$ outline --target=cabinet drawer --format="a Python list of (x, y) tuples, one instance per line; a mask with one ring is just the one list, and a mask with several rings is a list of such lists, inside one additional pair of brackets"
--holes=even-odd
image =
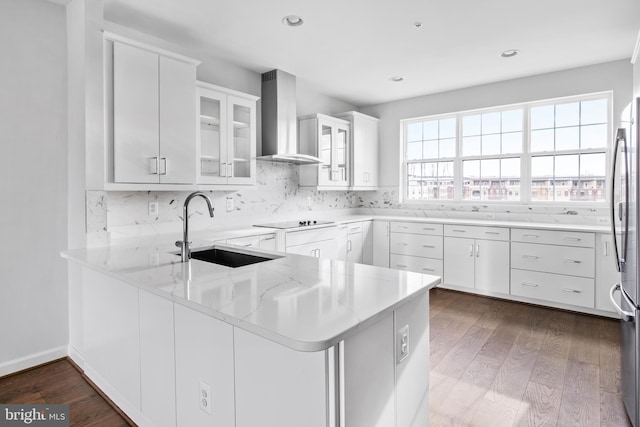
[(511, 269), (511, 294), (514, 295), (559, 303), (592, 308), (594, 307), (594, 280), (590, 278), (574, 277), (555, 274), (521, 270), (517, 269)]
[(390, 253), (395, 254), (399, 254), (431, 258), (442, 259), (443, 253), (443, 238), (439, 236), (399, 233), (393, 233), (392, 231), (390, 239)]
[(337, 233), (337, 229), (334, 225), (333, 227), (325, 227), (308, 230), (292, 231), (286, 233), (286, 247), (299, 245), (308, 243), (334, 239)]
[(458, 226), (460, 225), (444, 225), (444, 235), (446, 236), (467, 238), (491, 240), (509, 240), (509, 228), (493, 227), (468, 226), (466, 225)]
[(390, 257), (390, 268), (417, 272), (425, 274), (429, 274), (438, 276), (442, 276), (443, 266), (443, 260), (405, 255), (391, 254)]
[(362, 233), (362, 223), (360, 222), (352, 222), (354, 223), (349, 223), (345, 224), (347, 228), (347, 234), (353, 234)]
[(543, 244), (558, 245), (578, 247), (595, 247), (595, 233), (593, 233), (548, 230), (532, 229), (511, 229), (511, 240), (513, 241)]
[(578, 276), (593, 278), (595, 275), (595, 270), (594, 263), (595, 257), (593, 248), (582, 248), (548, 245), (541, 245), (516, 242), (511, 243), (511, 264), (512, 268)]
[(391, 222), (390, 225), (391, 232), (406, 233), (420, 234), (433, 235), (442, 235), (443, 231), (443, 225), (441, 224), (424, 223), (416, 222)]

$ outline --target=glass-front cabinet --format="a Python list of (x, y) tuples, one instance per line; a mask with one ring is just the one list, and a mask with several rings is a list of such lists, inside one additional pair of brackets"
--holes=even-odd
[(320, 187), (330, 189), (346, 189), (349, 185), (349, 142), (350, 122), (321, 114), (299, 118), (299, 140), (301, 153), (316, 156), (321, 159), (323, 163), (319, 165), (304, 165), (300, 167), (300, 186)]
[(198, 82), (197, 87), (198, 129), (197, 146), (197, 178), (199, 184), (222, 184), (251, 185), (255, 184), (256, 156), (256, 103), (258, 97), (229, 90), (202, 82)]

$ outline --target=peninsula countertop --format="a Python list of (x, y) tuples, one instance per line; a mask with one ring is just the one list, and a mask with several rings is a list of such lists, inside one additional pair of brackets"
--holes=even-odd
[[(246, 251), (268, 253), (279, 258), (242, 267), (232, 268), (193, 259), (184, 264), (166, 244), (130, 247), (117, 246), (68, 250), (61, 253), (64, 258), (144, 290), (163, 297), (293, 349), (301, 351), (320, 351), (333, 346), (360, 328), (372, 323), (392, 310), (440, 283), (440, 277), (340, 261), (267, 251)], [(241, 251), (237, 246), (215, 245)]]

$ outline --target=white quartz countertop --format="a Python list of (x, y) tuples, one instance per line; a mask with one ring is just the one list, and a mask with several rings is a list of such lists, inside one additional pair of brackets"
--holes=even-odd
[(173, 301), (296, 350), (305, 351), (319, 351), (334, 345), (358, 329), (366, 326), (412, 298), (436, 286), (440, 281), (440, 277), (346, 262), (273, 252), (267, 252), (281, 258), (237, 268), (232, 268), (197, 260), (181, 263), (169, 244), (152, 246), (120, 246), (67, 250), (61, 254), (67, 259)]

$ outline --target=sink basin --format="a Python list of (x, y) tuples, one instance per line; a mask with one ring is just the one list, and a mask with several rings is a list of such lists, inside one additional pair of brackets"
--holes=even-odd
[(241, 252), (215, 247), (212, 248), (192, 250), (190, 258), (235, 268), (279, 258), (281, 256), (266, 254), (254, 254), (246, 252)]

